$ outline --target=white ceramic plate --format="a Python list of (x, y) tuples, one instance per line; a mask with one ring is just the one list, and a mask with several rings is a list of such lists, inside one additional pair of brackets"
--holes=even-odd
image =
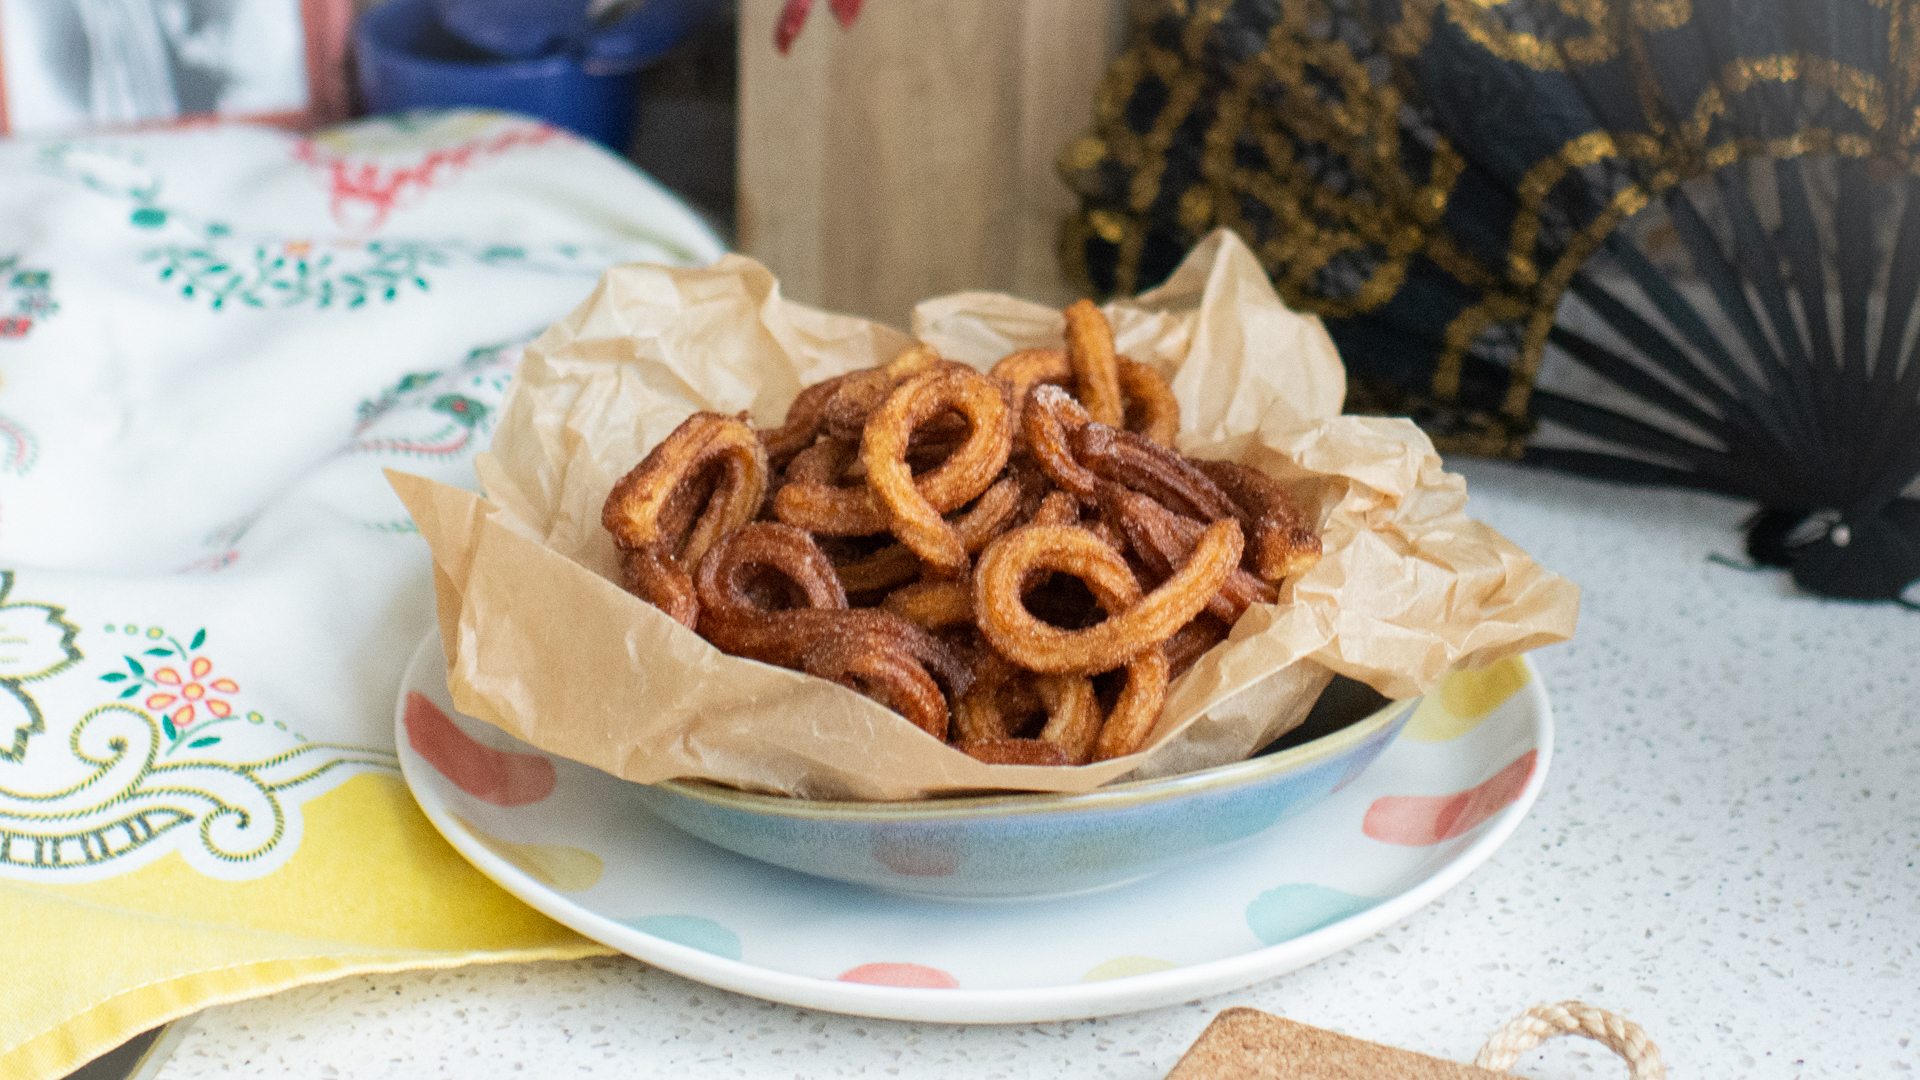
[(652, 817), (635, 799), (636, 786), (584, 765), (542, 753), (454, 710), (446, 686), (438, 632), (421, 644), (404, 679), (397, 712), (397, 739), (404, 775), (423, 810), (451, 844), (489, 878), (550, 917), (615, 949), (703, 983), (769, 1000), (844, 1013), (919, 1021), (974, 1023), (1038, 1022), (1137, 1011), (1234, 989), (1299, 968), (1387, 928), (1458, 883), (1511, 835), (1543, 785), (1553, 737), (1548, 698), (1529, 663), (1513, 659), (1482, 673), (1456, 674), (1423, 701), (1405, 730), (1369, 769), (1325, 802), (1206, 862), (1101, 892), (1052, 900), (954, 903), (904, 897), (787, 871), (708, 845)]

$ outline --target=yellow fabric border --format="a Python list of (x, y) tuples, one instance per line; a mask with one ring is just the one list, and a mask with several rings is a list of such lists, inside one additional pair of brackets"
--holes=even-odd
[(457, 854), (425, 818), (399, 776), (369, 771), (301, 804), (307, 833), (287, 863), (269, 875), (247, 881), (218, 881), (195, 872), (176, 852), (112, 879), (64, 884), (0, 882), (10, 948), (10, 979), (0, 982), (0, 1080), (54, 1080), (148, 1028), (217, 1005), (354, 974), (442, 969), (476, 963), (574, 959), (616, 953), (542, 916), (488, 880)]
[(352, 975), (391, 973), (412, 970), (442, 970), (471, 964), (580, 959), (613, 954), (617, 951), (584, 939), (573, 945), (463, 953), (380, 953), (357, 957), (321, 956), (245, 962), (174, 977), (124, 991), (0, 1054), (0, 1076), (12, 1080), (56, 1080), (146, 1030), (213, 1006), (264, 996), (284, 990)]

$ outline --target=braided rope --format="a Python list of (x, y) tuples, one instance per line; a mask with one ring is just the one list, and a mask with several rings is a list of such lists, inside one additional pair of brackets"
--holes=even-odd
[(1631, 1069), (1630, 1080), (1665, 1080), (1666, 1074), (1660, 1051), (1639, 1026), (1618, 1015), (1578, 1001), (1564, 1001), (1557, 1004), (1535, 1006), (1494, 1032), (1475, 1058), (1474, 1065), (1496, 1072), (1507, 1072), (1518, 1059), (1546, 1039), (1563, 1034), (1577, 1034), (1600, 1042), (1625, 1060)]

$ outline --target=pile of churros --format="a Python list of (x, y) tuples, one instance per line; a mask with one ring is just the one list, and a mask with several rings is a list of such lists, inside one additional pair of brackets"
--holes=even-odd
[(1116, 354), (1111, 327), (1096, 305), (1084, 300), (1066, 309), (1066, 347), (1015, 351), (984, 374), (918, 343), (890, 362), (803, 389), (780, 428), (756, 430), (743, 418), (695, 412), (611, 489), (602, 516), (622, 555), (623, 586), (728, 653), (826, 678), (868, 696), (978, 760), (996, 764), (1075, 765), (1136, 753), (1153, 733), (1170, 681), (1225, 637), (1249, 605), (1277, 601), (1279, 584), (1315, 564), (1322, 548), (1314, 527), (1279, 484), (1250, 466), (1185, 458), (1174, 449), (1180, 411), (1166, 380), (1154, 369)]

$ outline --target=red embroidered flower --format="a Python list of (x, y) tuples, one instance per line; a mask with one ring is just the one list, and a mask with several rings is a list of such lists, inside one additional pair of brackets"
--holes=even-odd
[(13, 338), (24, 337), (34, 324), (32, 318), (25, 316), (10, 316), (0, 319), (0, 338)]
[(214, 716), (223, 719), (232, 715), (232, 706), (222, 696), (237, 693), (239, 686), (230, 678), (208, 679), (214, 665), (206, 657), (194, 657), (185, 676), (171, 667), (162, 667), (152, 673), (152, 681), (165, 689), (150, 695), (145, 700), (146, 707), (158, 712), (180, 703), (169, 716), (176, 728), (183, 729), (194, 722), (197, 708), (203, 707)]

